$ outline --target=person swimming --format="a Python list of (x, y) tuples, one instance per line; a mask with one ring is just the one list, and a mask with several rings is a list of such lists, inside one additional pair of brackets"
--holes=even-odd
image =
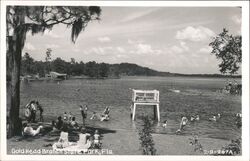
[(196, 120), (194, 116), (191, 116), (190, 119), (191, 122), (194, 122)]
[(208, 119), (210, 120), (208, 121), (216, 121), (214, 122), (219, 121), (217, 120), (221, 118), (221, 114), (217, 114), (217, 116), (213, 115), (213, 117)]
[(215, 115), (211, 118), (209, 118), (209, 121), (217, 121), (217, 119)]
[(109, 115), (107, 114), (103, 115), (101, 115), (100, 120), (101, 121), (108, 121), (109, 119)]
[(195, 120), (198, 121), (200, 120), (200, 118), (198, 114), (197, 113)]

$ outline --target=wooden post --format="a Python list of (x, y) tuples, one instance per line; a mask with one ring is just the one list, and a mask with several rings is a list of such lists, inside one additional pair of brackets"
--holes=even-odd
[(157, 116), (157, 111), (156, 107), (157, 109), (156, 105), (153, 105), (154, 118), (155, 120)]
[(133, 109), (133, 115), (132, 119), (134, 122), (136, 109), (136, 104), (134, 102)]
[(160, 122), (160, 113), (159, 104), (156, 105), (157, 111), (158, 122)]

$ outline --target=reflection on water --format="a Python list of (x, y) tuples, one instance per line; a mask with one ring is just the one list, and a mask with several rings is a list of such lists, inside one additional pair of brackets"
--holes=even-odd
[[(131, 130), (133, 131), (142, 126), (141, 116), (146, 115), (153, 116), (153, 108), (149, 107), (138, 108), (135, 122), (131, 121), (130, 114), (130, 110), (132, 89), (145, 89), (149, 90), (156, 89), (160, 91), (160, 101), (161, 121), (168, 120), (168, 124), (167, 128), (163, 128), (160, 123), (155, 122), (152, 128), (155, 133), (159, 133), (174, 134), (179, 127), (180, 120), (182, 114), (189, 116), (193, 114), (200, 114), (201, 121), (188, 124), (185, 128), (183, 135), (191, 135), (194, 133), (207, 137), (230, 139), (241, 136), (241, 132), (234, 124), (234, 114), (241, 111), (241, 98), (237, 96), (229, 96), (216, 93), (217, 90), (223, 87), (226, 81), (225, 79), (214, 79), (211, 78), (195, 80), (199, 78), (152, 77), (132, 78), (128, 77), (123, 79), (91, 80), (84, 79), (80, 80), (66, 80), (59, 83), (56, 81), (39, 81), (21, 84), (21, 113), (23, 113), (23, 108), (26, 103), (33, 99), (38, 100), (44, 106), (44, 116), (45, 120), (50, 121), (65, 112), (71, 112), (81, 123), (81, 115), (79, 109), (79, 105), (88, 105), (89, 109), (87, 118), (90, 118), (93, 112), (100, 113), (104, 110), (105, 106), (110, 106), (111, 110), (110, 122), (101, 122), (88, 119), (85, 122), (90, 126), (101, 127), (105, 127), (113, 130), (117, 129), (126, 131)], [(207, 120), (215, 113), (222, 113), (222, 118), (217, 122), (211, 122)], [(173, 88), (181, 91), (179, 94), (171, 91)]]

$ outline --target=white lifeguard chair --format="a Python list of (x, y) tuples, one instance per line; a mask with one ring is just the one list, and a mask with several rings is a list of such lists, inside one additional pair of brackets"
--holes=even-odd
[(132, 101), (131, 110), (132, 120), (136, 119), (135, 118), (136, 108), (137, 105), (149, 105), (154, 106), (154, 118), (156, 118), (156, 116), (159, 123), (160, 121), (160, 115), (159, 102), (160, 104), (159, 97), (159, 91), (157, 90), (138, 90), (132, 89)]

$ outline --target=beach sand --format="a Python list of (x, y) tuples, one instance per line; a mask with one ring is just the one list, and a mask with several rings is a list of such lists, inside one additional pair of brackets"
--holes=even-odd
[[(111, 151), (113, 155), (142, 155), (142, 152), (140, 148), (140, 143), (138, 133), (136, 130), (132, 131), (116, 130), (116, 133), (107, 133), (103, 134), (103, 138), (101, 141), (103, 149)], [(194, 146), (190, 145), (190, 141), (191, 137), (189, 136), (178, 135), (158, 134), (152, 134), (153, 139), (155, 144), (156, 152), (157, 155), (206, 155), (203, 153), (198, 151), (194, 151)], [(8, 139), (7, 142), (8, 147), (7, 148), (7, 153), (12, 154), (12, 149), (32, 149), (52, 150), (52, 146), (46, 147), (42, 146), (47, 144), (57, 142), (58, 137), (52, 137), (56, 140), (51, 140), (49, 143), (47, 139), (46, 141), (47, 136), (43, 136), (33, 139), (18, 141), (14, 138)], [(220, 139), (206, 138), (199, 138), (199, 141), (203, 147), (204, 151), (217, 150), (221, 149), (225, 145), (230, 143), (230, 141)]]

